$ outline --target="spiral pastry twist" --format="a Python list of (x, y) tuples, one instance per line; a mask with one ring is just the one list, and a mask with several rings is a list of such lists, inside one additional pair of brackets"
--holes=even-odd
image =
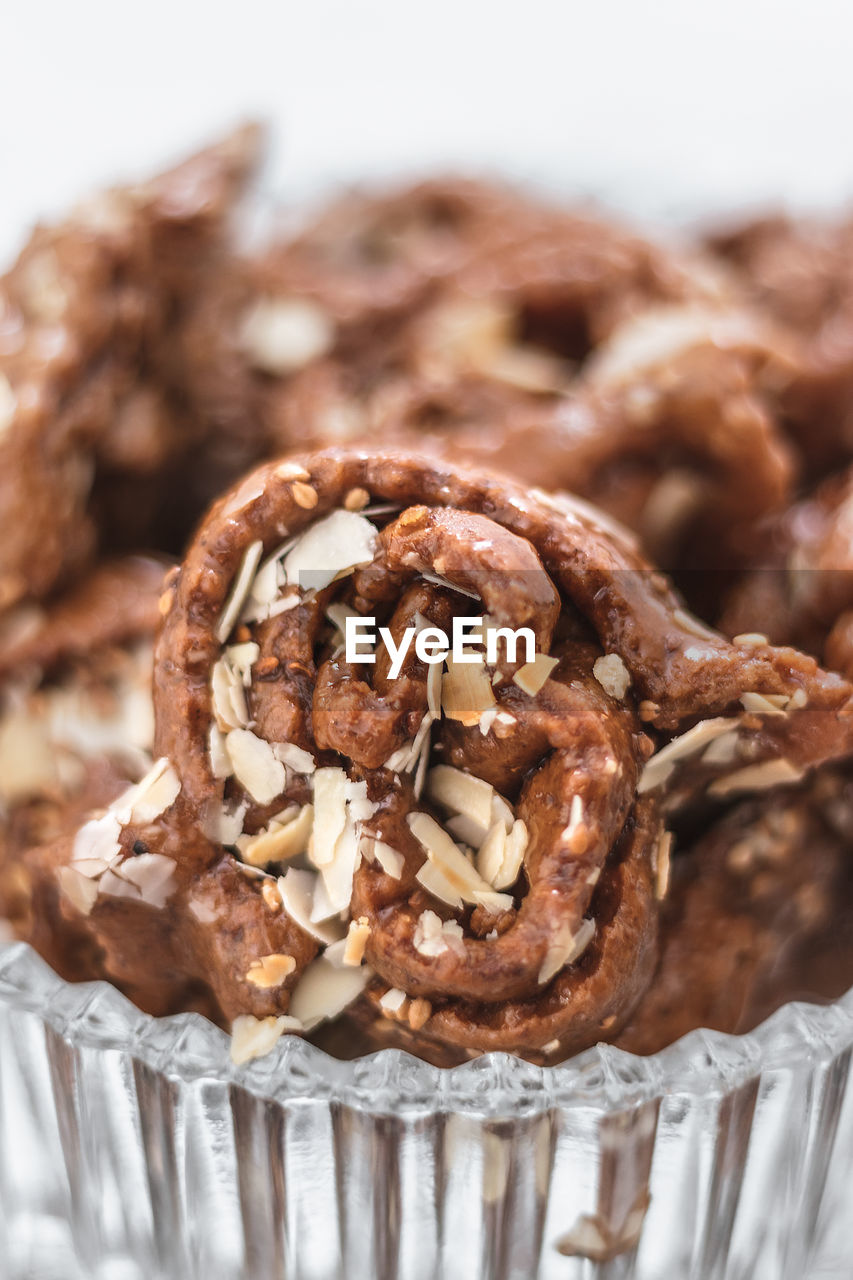
[[(618, 1032), (647, 985), (655, 964), (658, 903), (665, 892), (668, 845), (663, 814), (706, 793), (728, 795), (797, 780), (812, 765), (848, 750), (850, 687), (798, 653), (751, 642), (732, 645), (684, 612), (666, 581), (637, 554), (628, 535), (577, 500), (531, 495), (503, 479), (482, 478), (411, 455), (335, 449), (262, 467), (213, 507), (161, 600), (164, 620), (155, 658), (155, 766), (147, 779), (51, 856), (60, 879), (93, 871), (99, 876), (85, 917), (107, 956), (108, 971), (148, 1007), (167, 1008), (203, 986), (221, 1017), (291, 1018), (275, 1025), (308, 1032), (361, 996), (364, 1016), (383, 1019), (417, 1042), (471, 1052), (499, 1048), (553, 1059)], [(349, 618), (385, 631), (366, 664), (343, 643)], [(470, 620), (462, 651), (429, 650), (462, 619)], [(140, 980), (140, 955), (155, 950), (159, 960), (150, 984)], [(508, 634), (530, 637), (532, 652), (513, 651)]]

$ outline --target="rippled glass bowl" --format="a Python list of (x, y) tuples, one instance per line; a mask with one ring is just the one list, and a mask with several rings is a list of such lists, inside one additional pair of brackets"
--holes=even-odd
[(733, 1037), (699, 1030), (649, 1059), (602, 1045), (557, 1068), (539, 1068), (499, 1053), (448, 1071), (391, 1050), (342, 1063), (297, 1038), (284, 1038), (269, 1056), (240, 1068), (230, 1062), (227, 1036), (196, 1014), (153, 1020), (105, 983), (72, 985), (60, 980), (26, 945), (0, 948), (0, 1277), (74, 1280), (190, 1279), (327, 1280), (427, 1280), (577, 1280), (601, 1276), (642, 1280), (831, 1278), (853, 1274), (853, 1091), (847, 1088), (853, 1032), (853, 992), (832, 1006), (787, 1005), (749, 1036)]

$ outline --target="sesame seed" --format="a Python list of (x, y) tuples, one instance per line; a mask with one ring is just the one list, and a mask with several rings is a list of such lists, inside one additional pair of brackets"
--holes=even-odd
[(319, 496), (316, 490), (312, 486), (301, 481), (295, 481), (291, 486), (291, 491), (294, 499), (298, 505), (304, 509), (310, 510), (317, 506)]

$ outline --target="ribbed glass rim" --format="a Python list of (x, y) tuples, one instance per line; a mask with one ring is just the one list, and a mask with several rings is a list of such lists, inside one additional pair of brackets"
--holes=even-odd
[(342, 1103), (375, 1113), (447, 1112), (483, 1115), (528, 1115), (560, 1106), (591, 1106), (610, 1111), (626, 1108), (669, 1094), (725, 1095), (766, 1071), (827, 1062), (853, 1046), (853, 989), (835, 1003), (819, 1005), (796, 1002), (783, 1006), (752, 1032), (738, 1036), (697, 1029), (650, 1057), (641, 1057), (608, 1045), (595, 1046), (560, 1066), (539, 1067), (503, 1053), (488, 1053), (454, 1069), (431, 1066), (403, 1051), (388, 1048), (353, 1061), (340, 1061), (298, 1037), (285, 1035), (268, 1056), (238, 1067), (230, 1061), (228, 1035), (197, 1013), (155, 1018), (141, 1012), (106, 981), (72, 984), (63, 980), (24, 942), (0, 945), (0, 1007), (35, 1014), (68, 1044), (82, 1049), (124, 1052), (171, 1080), (187, 1083), (209, 1081), (238, 1087), (279, 1105), (299, 1099)]

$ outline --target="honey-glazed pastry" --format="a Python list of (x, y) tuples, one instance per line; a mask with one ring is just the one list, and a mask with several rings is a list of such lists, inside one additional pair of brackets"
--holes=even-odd
[(796, 343), (745, 302), (731, 282), (707, 272), (703, 261), (671, 256), (601, 220), (553, 216), (547, 230), (519, 231), (517, 242), (473, 260), (375, 347), (350, 360), (333, 354), (313, 361), (283, 385), (272, 382), (264, 411), (281, 446), (368, 439), (495, 469), (546, 489), (565, 488), (602, 506), (640, 535), (646, 553), (669, 570), (710, 569), (720, 574), (742, 567), (754, 523), (788, 504), (798, 475), (798, 457), (787, 437), (778, 399), (799, 357)]
[[(341, 441), (363, 431), (362, 417), (354, 418), (352, 404), (341, 408), (346, 383), (351, 403), (358, 384), (360, 408), (374, 386), (405, 368), (406, 324), (483, 245), (510, 240), (545, 215), (537, 204), (500, 185), (459, 179), (434, 179), (385, 194), (349, 194), (330, 204), (297, 231), (281, 235), (257, 254), (237, 256), (196, 295), (179, 343), (182, 378), (194, 414), (207, 424), (214, 452), (204, 465), (229, 484), (238, 470), (289, 447)], [(312, 401), (312, 412), (300, 421), (296, 401)], [(296, 397), (291, 411), (291, 387)]]
[(581, 362), (624, 319), (650, 303), (719, 297), (727, 286), (695, 256), (663, 249), (591, 212), (569, 213), (494, 184), (434, 180), (384, 196), (348, 196), (314, 219), (299, 234), (281, 238), (260, 254), (237, 261), (198, 298), (193, 317), (180, 336), (189, 397), (222, 448), (244, 449), (244, 459), (289, 448), (344, 442), (383, 431), (385, 403), (414, 386), (427, 394), (470, 380), (515, 409), (538, 412), (566, 389)]
[(653, 1053), (690, 1031), (701, 1027), (733, 1033), (745, 1033), (780, 1006), (793, 999), (828, 1000), (843, 995), (853, 980), (853, 878), (848, 845), (853, 826), (850, 780), (845, 773), (829, 768), (792, 793), (742, 801), (672, 858), (670, 891), (661, 910), (660, 957), (654, 979), (616, 1043), (634, 1053)]
[[(774, 388), (789, 358), (786, 344), (761, 317), (736, 304), (685, 303), (647, 307), (621, 325), (592, 353), (568, 394), (537, 407), (490, 382), (468, 376), (442, 386), (414, 382), (376, 402), (371, 426), (375, 433), (432, 449), (453, 460), (483, 463), (547, 488), (564, 487), (595, 503), (637, 533), (647, 554), (670, 571), (698, 568), (734, 572), (747, 558), (752, 531), (761, 519), (784, 508), (790, 500), (798, 470), (774, 407)], [(310, 418), (311, 403), (293, 405)]]
[(853, 473), (848, 469), (835, 474), (760, 529), (752, 548), (752, 567), (735, 581), (724, 603), (720, 625), (728, 635), (748, 630), (764, 632), (773, 642), (794, 644), (816, 655), (832, 668), (849, 676), (853, 671)]
[[(0, 521), (4, 533), (0, 550), (0, 610), (28, 596), (41, 598), (88, 563), (99, 537), (110, 546), (159, 544), (170, 540), (174, 469), (200, 437), (171, 376), (167, 358), (183, 305), (222, 256), (228, 215), (254, 163), (257, 147), (256, 130), (243, 130), (147, 184), (108, 191), (55, 226), (38, 228), (0, 284)], [(195, 514), (182, 511), (188, 526)]]
[[(286, 1017), (297, 1021), (270, 1025), (309, 1031), (364, 993), (379, 1017), (404, 1017), (419, 1051), (503, 1049), (557, 1059), (619, 1030), (647, 986), (655, 963), (659, 898), (668, 843), (662, 818), (706, 792), (715, 800), (797, 781), (814, 765), (850, 750), (851, 687), (794, 650), (727, 641), (684, 612), (665, 579), (639, 556), (629, 535), (580, 502), (532, 495), (505, 479), (479, 476), (417, 456), (362, 450), (328, 450), (263, 466), (212, 508), (167, 592), (155, 667), (156, 765), (142, 786), (64, 840), (30, 855), (40, 912), (58, 938), (66, 921), (87, 931), (104, 957), (105, 970), (148, 1009), (173, 1008), (183, 985), (206, 982), (222, 1019)], [(427, 627), (451, 635), (455, 618), (485, 618), (474, 654), (426, 662), (414, 637)], [(372, 664), (340, 648), (348, 618), (387, 628)], [(529, 632), (533, 653), (512, 652), (498, 630)]]
[(720, 229), (708, 237), (708, 245), (739, 275), (741, 285), (765, 311), (790, 332), (798, 347), (797, 368), (781, 390), (781, 404), (788, 426), (812, 477), (850, 459), (853, 448), (853, 221), (849, 218), (795, 218), (772, 214)]
[[(27, 605), (7, 614), (0, 629), (0, 917), (22, 928), (29, 914), (30, 889), (22, 858), (28, 848), (59, 836), (91, 809), (107, 802), (150, 767), (154, 728), (151, 683), (154, 632), (159, 619), (158, 604), (166, 563), (152, 558), (136, 557), (103, 564), (48, 606)], [(61, 953), (49, 953), (60, 973), (86, 976), (69, 946)]]

